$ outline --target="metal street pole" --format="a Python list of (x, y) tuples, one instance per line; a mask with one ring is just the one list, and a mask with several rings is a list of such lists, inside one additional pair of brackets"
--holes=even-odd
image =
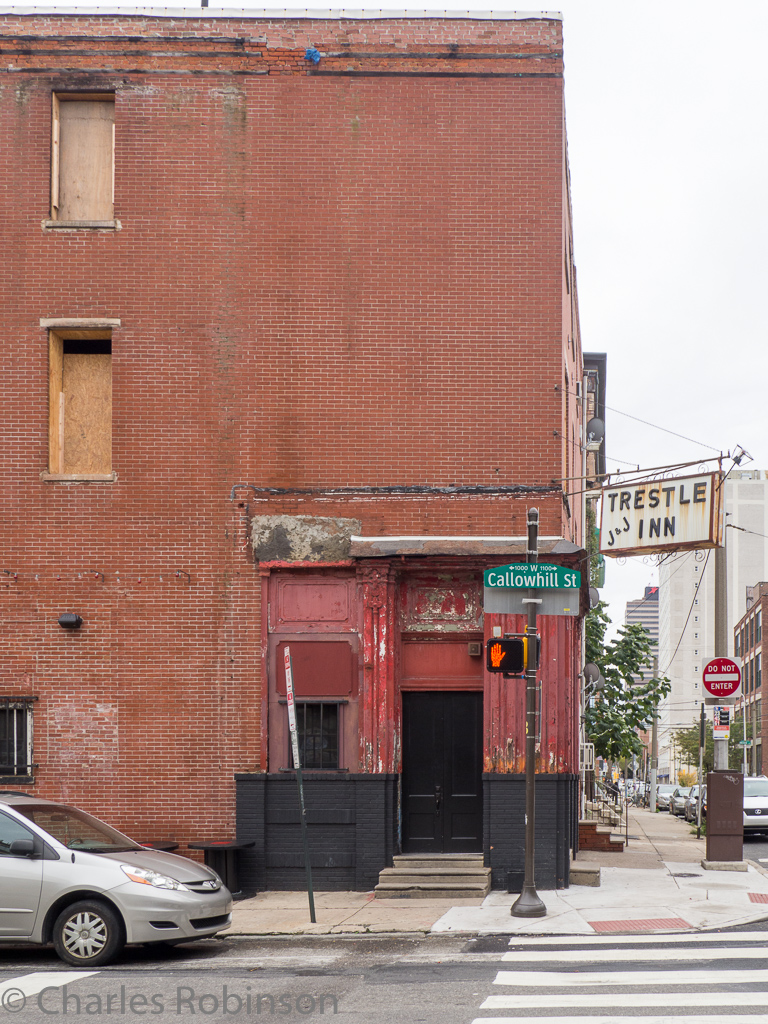
[[(715, 550), (715, 615), (714, 652), (715, 658), (728, 656), (727, 621), (727, 569), (725, 544)], [(727, 771), (729, 767), (728, 760), (728, 738), (714, 735), (714, 771)]]
[[(520, 895), (511, 908), (511, 915), (521, 917), (541, 917), (546, 915), (546, 907), (536, 892), (534, 878), (535, 832), (535, 756), (537, 695), (537, 642), (536, 623), (538, 598), (526, 598), (528, 604), (526, 677), (526, 747), (525, 770), (525, 869), (523, 886)], [(527, 525), (528, 540), (527, 562), (534, 565), (538, 559), (538, 510), (533, 508), (528, 510)]]
[(742, 703), (742, 740), (744, 741), (742, 747), (743, 754), (742, 761), (742, 771), (745, 777), (748, 774), (747, 769), (747, 748), (746, 744), (747, 736), (747, 710), (746, 703), (743, 691), (741, 699)]
[[(658, 703), (654, 708), (652, 721), (651, 742), (649, 807), (652, 812), (657, 811), (657, 785), (658, 763)], [(658, 675), (658, 659), (654, 655), (653, 662), (653, 673), (655, 679)]]
[[(706, 861), (743, 861), (742, 803), (743, 787), (743, 776), (739, 773), (729, 773), (729, 740), (726, 733), (725, 737), (714, 736), (714, 758), (713, 771), (708, 778), (708, 799), (706, 849)], [(728, 652), (727, 607), (727, 561), (725, 539), (723, 545), (715, 550), (715, 658), (727, 658)]]
[(701, 839), (702, 798), (703, 776), (703, 756), (705, 744), (706, 732), (705, 706), (702, 701), (700, 712), (699, 747), (699, 755), (698, 778), (697, 839)]
[(750, 771), (753, 777), (756, 775), (756, 751), (757, 721), (756, 713), (757, 705), (754, 698), (751, 705), (751, 737), (752, 745), (749, 749), (751, 766)]

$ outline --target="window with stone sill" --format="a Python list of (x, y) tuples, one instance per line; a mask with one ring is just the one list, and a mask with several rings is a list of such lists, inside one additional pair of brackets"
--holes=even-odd
[(97, 320), (41, 321), (41, 326), (48, 326), (49, 372), (49, 446), (48, 469), (42, 476), (44, 480), (114, 480), (112, 463), (112, 324), (119, 324), (119, 320), (106, 321), (103, 326), (92, 326)]
[(46, 227), (114, 227), (115, 93), (58, 92), (52, 95), (51, 189), (50, 221), (46, 222)]

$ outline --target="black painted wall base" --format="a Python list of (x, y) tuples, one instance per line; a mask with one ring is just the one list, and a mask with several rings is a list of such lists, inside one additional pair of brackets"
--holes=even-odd
[[(383, 868), (392, 866), (393, 855), (398, 853), (399, 775), (390, 774), (332, 775), (310, 772), (303, 776), (313, 883), (315, 890), (366, 891), (373, 889)], [(239, 873), (242, 889), (303, 890), (306, 884), (296, 782), (292, 774), (236, 774), (237, 839), (255, 842), (253, 847), (240, 851)], [(575, 849), (578, 835), (578, 776), (569, 774), (536, 777), (536, 835), (535, 882), (540, 889), (565, 888), (569, 883), (570, 852)], [(510, 871), (513, 877), (524, 870), (524, 834), (525, 788), (524, 775), (484, 774), (484, 851), (486, 864), (492, 868), (492, 888), (507, 890)]]
[[(536, 776), (536, 816), (534, 874), (536, 887), (543, 889), (568, 888), (571, 851), (577, 850), (578, 832), (578, 775), (564, 774), (542, 774)], [(486, 865), (492, 868), (492, 888), (520, 892), (525, 866), (525, 774), (484, 774), (484, 814)]]
[[(369, 891), (377, 884), (380, 870), (391, 863), (397, 848), (397, 775), (378, 774), (330, 775), (319, 773), (303, 773), (313, 887), (319, 891)], [(292, 773), (236, 775), (237, 839), (255, 841), (255, 847), (241, 852), (240, 878), (243, 889), (301, 890), (307, 888), (296, 780)]]

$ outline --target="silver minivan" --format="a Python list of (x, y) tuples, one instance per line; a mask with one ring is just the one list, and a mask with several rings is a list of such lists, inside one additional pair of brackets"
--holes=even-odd
[(104, 965), (114, 960), (127, 943), (159, 943), (174, 944), (214, 935), (231, 924), (232, 896), (214, 871), (187, 858), (142, 846), (81, 809), (19, 793), (0, 792), (0, 941), (52, 943), (59, 957), (69, 964), (84, 967)]

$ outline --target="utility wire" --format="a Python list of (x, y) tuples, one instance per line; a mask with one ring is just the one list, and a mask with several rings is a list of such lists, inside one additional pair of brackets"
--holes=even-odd
[(605, 409), (630, 419), (684, 440), (700, 445), (714, 451), (721, 452), (722, 448), (715, 447), (696, 440), (640, 418), (611, 407), (606, 406)]
[[(663, 432), (667, 433), (695, 444), (699, 444), (714, 451), (720, 452), (723, 450), (717, 447), (708, 445), (651, 422), (606, 405), (604, 407), (606, 411), (610, 411)], [(568, 389), (568, 394), (572, 397), (579, 399), (582, 397), (576, 392)], [(559, 386), (555, 390), (562, 390)]]

